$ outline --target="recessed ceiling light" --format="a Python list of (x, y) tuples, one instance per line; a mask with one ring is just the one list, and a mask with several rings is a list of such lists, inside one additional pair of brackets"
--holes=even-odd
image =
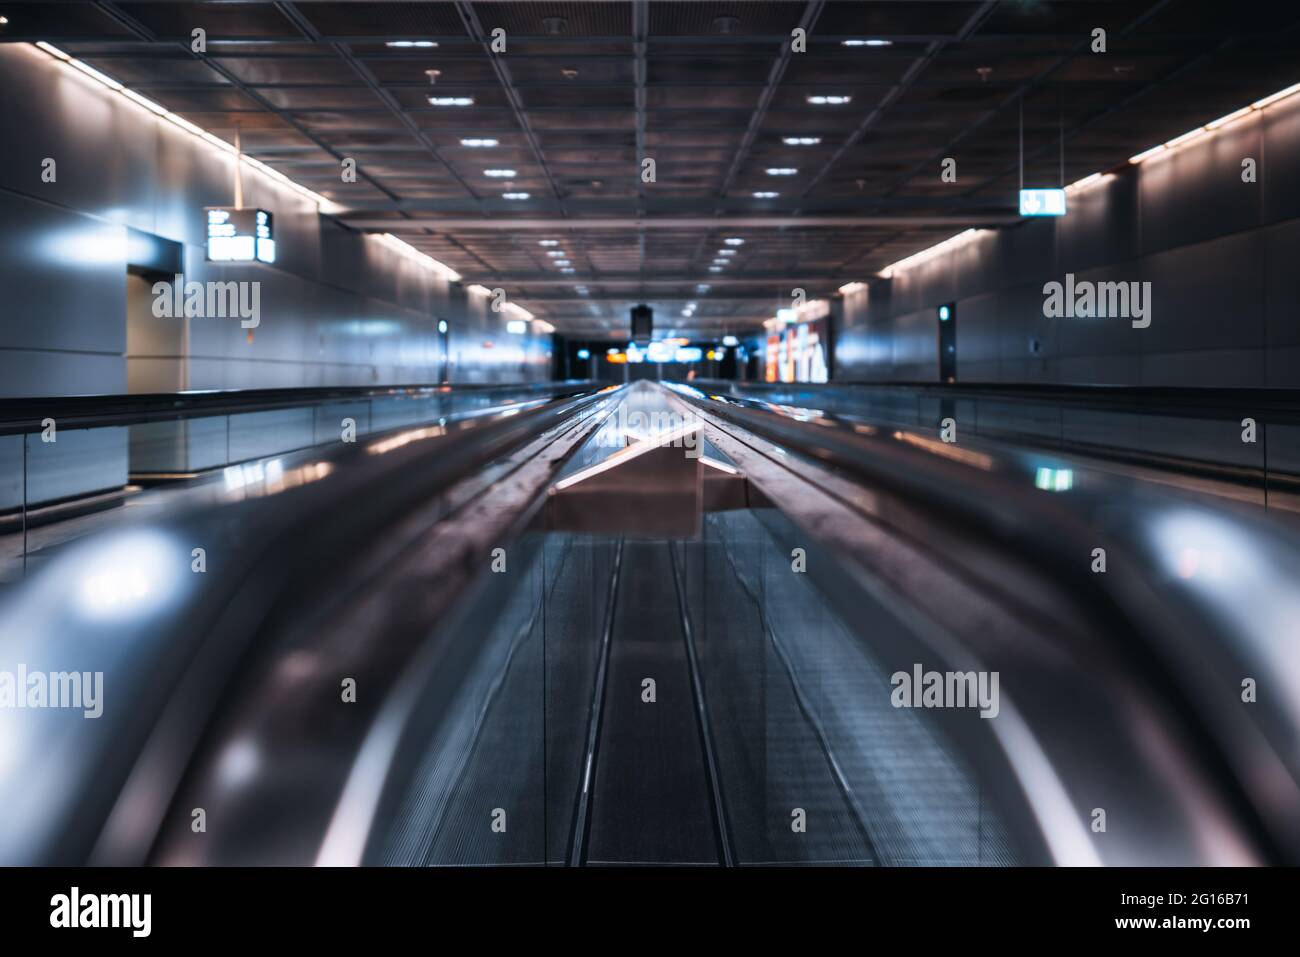
[(563, 77), (568, 80), (572, 80), (577, 78), (579, 74), (578, 69), (569, 68), (565, 68), (560, 71)]
[(718, 256), (732, 256), (736, 255), (736, 251), (734, 249), (727, 248), (716, 251)]
[(706, 283), (697, 284), (696, 291), (701, 294), (706, 293), (711, 289), (711, 285)]
[(778, 192), (770, 191), (756, 191), (752, 193), (753, 198), (762, 199), (769, 199), (776, 198), (780, 195)]
[(431, 105), (438, 106), (444, 106), (463, 107), (472, 106), (475, 102), (473, 97), (457, 96), (429, 96), (428, 101)]
[(821, 137), (815, 136), (789, 136), (783, 138), (783, 143), (787, 145), (796, 146), (811, 146), (821, 144)]
[(488, 138), (462, 138), (460, 141), (461, 145), (470, 148), (490, 148), (497, 147), (499, 143), (498, 139)]
[(438, 77), (442, 76), (442, 71), (439, 69), (426, 69), (424, 72), (431, 84), (436, 84)]
[(722, 268), (717, 266), (711, 266), (708, 270), (712, 273), (718, 273), (722, 272)]
[(507, 192), (503, 194), (503, 198), (507, 200), (526, 200), (530, 198), (530, 194), (526, 192)]
[(559, 241), (552, 239), (538, 240), (538, 245), (544, 247), (554, 247), (559, 245)]
[(724, 240), (725, 244), (729, 246), (742, 246), (746, 241), (742, 238), (736, 237), (731, 237)]
[(511, 169), (486, 169), (484, 172), (486, 176), (494, 178), (514, 178), (517, 174), (515, 170)]
[(564, 274), (573, 274), (577, 271), (573, 268), (569, 267), (561, 270)]
[(850, 95), (808, 95), (805, 100), (810, 104), (815, 105), (843, 105), (849, 103), (852, 98)]
[(7, 25), (9, 22), (8, 18), (4, 16), (0, 16), (0, 26)]
[(395, 40), (393, 41), (387, 41), (385, 45), (391, 48), (434, 48), (438, 47), (438, 43), (434, 41), (424, 40)]
[(562, 267), (566, 267), (571, 266), (571, 261), (567, 259), (563, 259), (559, 260), (556, 260), (555, 265)]
[(849, 47), (884, 47), (892, 45), (892, 41), (884, 39), (874, 38), (869, 39), (847, 39), (842, 41), (842, 45)]
[(567, 257), (567, 253), (557, 250), (549, 250), (547, 255), (554, 258), (563, 258)]
[(767, 175), (772, 176), (790, 176), (795, 175), (798, 171), (796, 168), (784, 167), (778, 168), (767, 168), (766, 171)]

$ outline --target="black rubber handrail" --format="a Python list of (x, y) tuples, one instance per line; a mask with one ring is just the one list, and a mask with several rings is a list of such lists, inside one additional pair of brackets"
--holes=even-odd
[(428, 398), (446, 395), (486, 394), (516, 392), (543, 394), (571, 391), (585, 384), (581, 379), (535, 383), (509, 383), (444, 385), (418, 384), (358, 387), (330, 387), (200, 391), (175, 393), (109, 394), (0, 399), (0, 435), (41, 432), (45, 418), (53, 418), (61, 430), (117, 426), (301, 407), (332, 402), (392, 398)]
[(1047, 405), (1068, 405), (1076, 408), (1145, 415), (1166, 415), (1223, 420), (1252, 417), (1259, 421), (1300, 423), (1300, 389), (1119, 386), (978, 383), (886, 382), (838, 380), (828, 383), (779, 383), (698, 379), (687, 384), (727, 394), (785, 392), (810, 395), (834, 395), (847, 400), (867, 392), (908, 394), (919, 394), (941, 400), (977, 399), (1014, 401)]

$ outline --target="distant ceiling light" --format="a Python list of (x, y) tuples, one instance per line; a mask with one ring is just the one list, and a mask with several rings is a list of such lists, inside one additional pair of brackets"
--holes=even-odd
[(431, 84), (436, 84), (437, 80), (441, 75), (442, 71), (438, 69), (425, 69), (425, 74), (428, 78)]
[(514, 335), (522, 335), (527, 333), (527, 323), (522, 320), (509, 320), (506, 325), (507, 333)]
[(767, 175), (772, 176), (791, 176), (797, 174), (798, 170), (796, 168), (784, 167), (776, 167), (772, 168), (767, 168), (766, 171)]
[(724, 248), (717, 251), (717, 256), (736, 256), (736, 250), (728, 248)]
[(815, 136), (789, 136), (783, 138), (783, 143), (787, 145), (796, 146), (811, 146), (821, 144), (821, 137)]
[(855, 281), (840, 286), (837, 291), (842, 295), (849, 295), (867, 288), (865, 283)]
[(852, 99), (851, 95), (810, 95), (806, 97), (806, 102), (813, 105), (841, 105), (848, 104)]
[(472, 106), (475, 102), (473, 97), (459, 96), (429, 96), (428, 101), (431, 105), (438, 106), (463, 107)]
[(708, 270), (712, 273), (719, 273), (723, 271), (721, 267), (715, 266), (711, 266)]
[(739, 341), (737, 337), (733, 335), (725, 335), (722, 341), (724, 346), (730, 347), (734, 347), (738, 345)]
[(567, 22), (563, 17), (545, 17), (542, 22), (548, 34), (553, 35), (558, 35), (564, 32)]
[(512, 169), (487, 169), (483, 171), (486, 176), (494, 178), (514, 178), (518, 173)]
[(740, 24), (739, 18), (732, 16), (717, 16), (712, 21), (712, 25), (716, 33), (726, 35), (731, 35)]
[(530, 193), (526, 192), (507, 192), (503, 194), (503, 198), (507, 200), (526, 200), (530, 198)]
[(559, 259), (561, 260), (556, 260), (555, 265), (562, 267), (566, 267), (571, 266), (571, 261), (567, 259)]
[(559, 241), (552, 239), (538, 240), (538, 245), (544, 247), (554, 247), (559, 245)]
[[(567, 252), (556, 250), (549, 250), (547, 255), (554, 258), (563, 258), (567, 257)], [(553, 245), (555, 241), (543, 241), (548, 242)]]
[(711, 285), (706, 283), (697, 284), (696, 289), (697, 293), (702, 294), (707, 293), (711, 289)]
[(427, 40), (395, 40), (393, 41), (387, 41), (385, 45), (391, 48), (434, 48), (438, 47), (438, 42)]
[(574, 274), (576, 271), (573, 267), (567, 267), (560, 270), (566, 274)]
[(892, 40), (876, 38), (868, 39), (847, 39), (842, 41), (842, 45), (848, 47), (886, 47), (892, 45)]
[(498, 139), (488, 138), (462, 138), (460, 141), (461, 145), (470, 148), (490, 148), (497, 147), (499, 143)]
[(724, 259), (715, 259), (712, 261), (712, 265), (724, 267), (729, 265), (729, 261)]
[(0, 15), (0, 26), (7, 25), (9, 22), (8, 18)]
[(993, 71), (992, 67), (984, 66), (976, 67), (976, 72), (982, 82), (986, 82)]
[(725, 244), (729, 246), (742, 246), (745, 242), (744, 238), (734, 237), (724, 239)]
[(580, 73), (577, 69), (569, 68), (561, 69), (561, 74), (565, 79), (570, 80), (576, 79)]
[(769, 191), (756, 191), (752, 193), (752, 197), (758, 199), (773, 199), (779, 197), (779, 192)]

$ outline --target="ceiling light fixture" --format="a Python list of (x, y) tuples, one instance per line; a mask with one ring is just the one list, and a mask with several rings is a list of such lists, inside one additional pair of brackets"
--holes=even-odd
[(568, 255), (565, 252), (557, 250), (549, 250), (547, 253), (548, 256), (555, 258), (564, 258)]
[(442, 71), (438, 69), (426, 69), (424, 72), (431, 84), (436, 84), (437, 80), (441, 75)]
[(393, 41), (386, 41), (385, 46), (392, 48), (434, 48), (438, 47), (438, 43), (434, 41), (424, 40), (395, 40)]
[(773, 199), (779, 197), (779, 192), (769, 191), (756, 191), (752, 193), (753, 198), (760, 199)]
[(486, 176), (494, 178), (514, 178), (518, 174), (514, 169), (487, 169), (483, 171)]
[(886, 47), (892, 45), (892, 41), (878, 38), (860, 39), (846, 39), (842, 41), (842, 45), (846, 47)]
[(474, 105), (474, 98), (463, 96), (429, 96), (428, 101), (431, 105), (436, 106), (468, 107)]
[(850, 103), (852, 98), (850, 95), (807, 95), (806, 102), (813, 105), (844, 105)]
[(729, 246), (742, 246), (746, 241), (742, 238), (736, 237), (731, 237), (724, 240), (725, 244)]
[(717, 256), (735, 256), (737, 252), (733, 249), (725, 248), (717, 251)]
[(813, 146), (821, 143), (821, 137), (817, 136), (788, 136), (783, 138), (783, 144), (793, 146)]
[(491, 138), (462, 138), (460, 141), (461, 145), (470, 148), (493, 148), (499, 146), (499, 140)]
[(797, 174), (798, 170), (796, 168), (784, 167), (776, 167), (772, 168), (767, 168), (766, 171), (767, 175), (772, 176), (791, 176)]
[(507, 200), (526, 200), (530, 198), (530, 193), (526, 192), (507, 192), (503, 194), (503, 198)]

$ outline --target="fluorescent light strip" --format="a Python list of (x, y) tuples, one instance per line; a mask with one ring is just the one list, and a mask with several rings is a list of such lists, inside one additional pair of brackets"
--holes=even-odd
[(322, 207), (334, 207), (331, 200), (295, 182), (283, 174), (244, 154), (240, 154), (233, 145), (200, 128), (156, 103), (127, 88), (118, 82), (44, 41), (37, 41), (34, 46), (85, 76), (192, 135), (232, 155), (238, 155), (243, 163)]
[(461, 280), (460, 274), (444, 264), (422, 252), (390, 233), (379, 234), (379, 240), (401, 254), (418, 262), (452, 282)]
[[(1204, 125), (1144, 151), (1129, 158), (1128, 164), (1137, 165), (1150, 159), (1166, 155), (1208, 133), (1214, 132), (1250, 115), (1261, 111), (1300, 92), (1300, 83), (1296, 83)], [(886, 267), (879, 274), (888, 279), (897, 271), (919, 263), (953, 247), (964, 237), (970, 237), (984, 231), (971, 229), (959, 234)], [(1108, 176), (1101, 173), (1093, 173), (1065, 187), (1066, 191), (1072, 193), (1077, 192), (1106, 180)]]
[(1280, 101), (1300, 92), (1300, 82), (1260, 99), (1249, 105), (1187, 132), (1130, 158), (1128, 163), (1137, 165), (1147, 160), (1167, 154), (1208, 133), (1212, 133), (1254, 113), (1259, 112)]
[(940, 254), (955, 248), (966, 243), (987, 231), (982, 229), (971, 228), (931, 246), (886, 267), (880, 274), (883, 278), (890, 278), (898, 272), (919, 264)]

